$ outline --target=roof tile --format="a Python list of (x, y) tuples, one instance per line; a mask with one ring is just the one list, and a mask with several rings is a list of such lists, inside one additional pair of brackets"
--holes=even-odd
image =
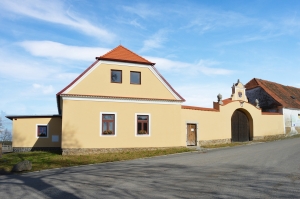
[(289, 86), (287, 86), (277, 83), (269, 81), (256, 78), (254, 78), (251, 80), (245, 85), (246, 89), (251, 89), (259, 86), (263, 89), (272, 97), (285, 108), (293, 108), (300, 109), (300, 88), (293, 87)]
[(144, 64), (153, 65), (155, 64), (151, 62), (133, 52), (126, 48), (121, 45), (118, 46), (110, 51), (104, 55), (99, 57), (95, 57), (99, 60), (106, 60), (117, 61), (128, 62), (139, 63)]

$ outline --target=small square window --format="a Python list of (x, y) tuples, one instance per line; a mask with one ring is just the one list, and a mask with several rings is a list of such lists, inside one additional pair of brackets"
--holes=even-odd
[(115, 136), (116, 134), (116, 125), (115, 127), (116, 121), (116, 115), (112, 113), (101, 113), (101, 128), (101, 136)]
[(138, 72), (131, 71), (130, 74), (130, 83), (133, 84), (141, 84), (141, 74), (142, 73)]
[(48, 126), (46, 125), (42, 125), (38, 124), (37, 126), (36, 135), (37, 138), (48, 138)]
[(136, 114), (136, 136), (150, 136), (150, 114)]
[(111, 70), (111, 82), (114, 83), (122, 83), (122, 71), (120, 70)]

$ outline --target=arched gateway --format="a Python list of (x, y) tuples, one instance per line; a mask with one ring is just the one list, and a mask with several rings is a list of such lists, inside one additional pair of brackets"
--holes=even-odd
[(233, 114), (231, 118), (232, 139), (232, 142), (240, 142), (249, 141), (250, 139), (250, 123), (248, 118), (246, 114), (240, 110), (236, 110)]

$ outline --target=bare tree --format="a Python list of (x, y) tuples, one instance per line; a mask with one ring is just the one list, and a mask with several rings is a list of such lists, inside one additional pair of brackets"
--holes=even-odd
[(12, 136), (11, 132), (7, 129), (4, 129), (4, 125), (3, 124), (1, 116), (0, 118), (0, 142), (6, 141), (10, 141), (12, 140)]
[(12, 141), (12, 136), (11, 132), (7, 129), (5, 129), (0, 135), (0, 139), (2, 142), (7, 141)]

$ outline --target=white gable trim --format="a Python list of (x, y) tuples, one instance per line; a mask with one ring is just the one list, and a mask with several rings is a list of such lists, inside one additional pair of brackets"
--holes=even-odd
[(135, 99), (128, 99), (124, 98), (119, 99), (113, 98), (105, 98), (91, 97), (87, 97), (81, 96), (83, 97), (67, 96), (63, 96), (62, 99), (65, 100), (85, 101), (91, 101), (108, 102), (113, 102), (130, 103), (134, 103), (151, 104), (165, 104), (176, 105), (180, 105), (183, 103), (179, 101), (173, 101), (155, 100), (149, 100), (143, 99), (139, 100)]
[(175, 98), (175, 99), (180, 100), (182, 99), (176, 94), (173, 91), (158, 74), (150, 65), (144, 64), (128, 63), (113, 61), (109, 61), (101, 60), (96, 64), (88, 71), (82, 76), (72, 85), (61, 94), (66, 94), (69, 92), (76, 86), (92, 72), (99, 66), (102, 64), (120, 65), (125, 66), (130, 66), (137, 67), (148, 68), (156, 77)]

